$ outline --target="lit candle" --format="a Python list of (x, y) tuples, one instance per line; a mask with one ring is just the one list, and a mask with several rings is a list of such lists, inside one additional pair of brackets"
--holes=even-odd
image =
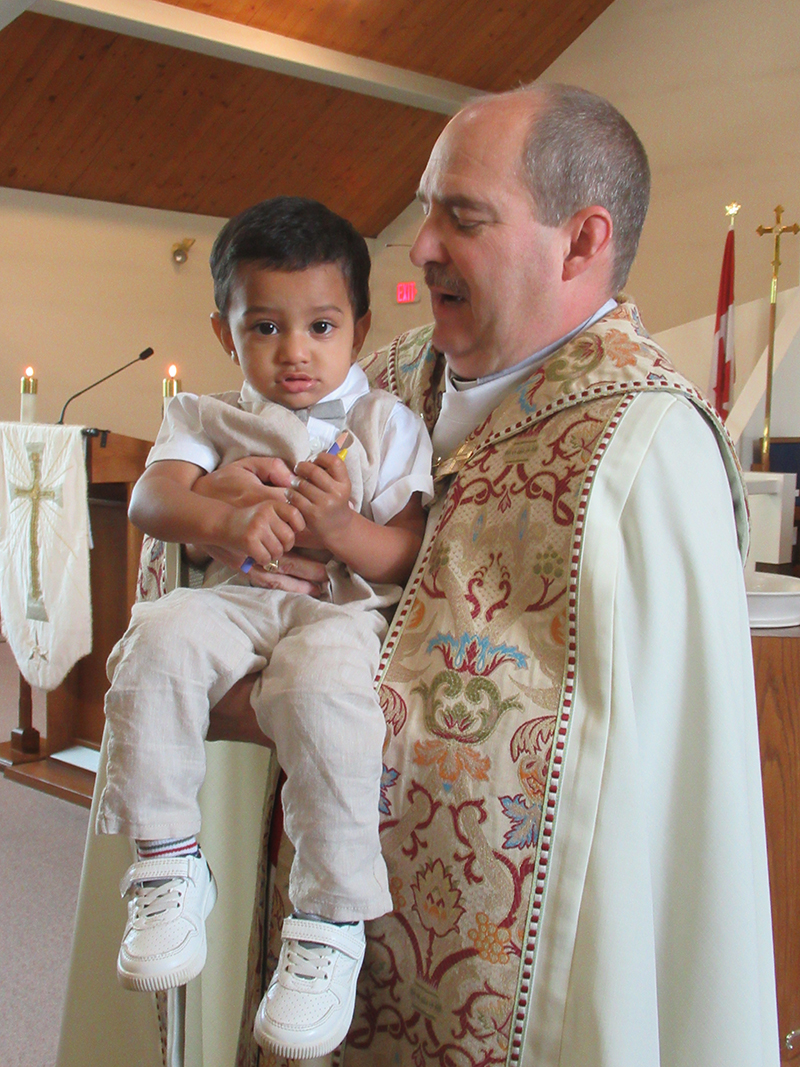
[(173, 364), (168, 367), (168, 377), (163, 379), (163, 415), (166, 415), (166, 411), (170, 400), (180, 392), (182, 387), (180, 379), (177, 377), (178, 367)]
[(21, 379), (21, 395), (20, 422), (29, 424), (36, 422), (36, 400), (38, 388), (38, 379), (34, 377), (34, 368), (30, 366), (25, 369), (24, 375)]

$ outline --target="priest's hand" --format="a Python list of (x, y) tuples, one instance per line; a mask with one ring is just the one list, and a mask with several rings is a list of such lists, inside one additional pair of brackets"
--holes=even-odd
[(223, 740), (249, 742), (273, 748), (272, 741), (262, 733), (258, 725), (254, 711), (250, 703), (250, 696), (257, 674), (250, 674), (237, 681), (210, 711), (209, 725), (206, 739), (210, 741)]

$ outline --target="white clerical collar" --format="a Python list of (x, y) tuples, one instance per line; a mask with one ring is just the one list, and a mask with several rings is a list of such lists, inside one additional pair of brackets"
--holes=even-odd
[(432, 433), (432, 442), (436, 460), (448, 456), (477, 428), (517, 385), (521, 384), (532, 374), (536, 367), (566, 343), (617, 306), (613, 299), (608, 301), (593, 315), (568, 334), (516, 365), (472, 381), (453, 379), (448, 365), (445, 374), (445, 389), (442, 395), (440, 413)]
[(446, 387), (461, 392), (507, 377), (521, 380), (527, 377), (538, 365), (573, 338), (607, 314), (617, 306), (617, 301), (611, 297), (592, 315), (570, 332), (538, 351), (521, 362), (476, 379), (463, 379), (453, 376), (449, 364), (446, 364)]

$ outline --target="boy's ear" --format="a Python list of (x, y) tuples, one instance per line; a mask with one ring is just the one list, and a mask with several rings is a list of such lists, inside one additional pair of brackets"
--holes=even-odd
[(210, 317), (212, 328), (219, 342), (227, 354), (238, 364), (239, 360), (235, 350), (235, 346), (230, 328), (227, 319), (223, 317), (219, 311), (214, 311)]
[(355, 362), (367, 336), (371, 323), (371, 310), (368, 310), (362, 317), (355, 322), (352, 355), (352, 361)]

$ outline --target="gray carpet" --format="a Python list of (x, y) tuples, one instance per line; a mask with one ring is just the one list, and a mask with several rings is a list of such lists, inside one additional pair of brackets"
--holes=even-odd
[[(7, 780), (0, 775), (0, 1066), (5, 1067), (53, 1067), (55, 1062), (84, 843), (88, 824), (88, 810)], [(0, 642), (0, 740), (8, 740), (11, 728), (17, 725), (18, 673), (7, 644)], [(34, 703), (34, 725), (44, 734), (43, 695), (36, 693)]]

